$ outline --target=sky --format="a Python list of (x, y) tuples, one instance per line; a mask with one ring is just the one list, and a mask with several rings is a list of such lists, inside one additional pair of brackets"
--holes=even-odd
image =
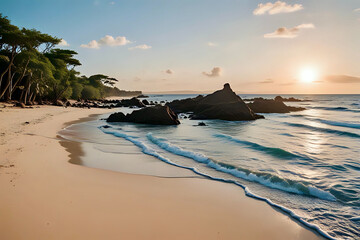
[(184, 91), (210, 91), (221, 88), (227, 81), (237, 93), (327, 94), (360, 94), (360, 0), (286, 0), (282, 1), (252, 0), (127, 0), (0, 0), (0, 12), (11, 20), (17, 26), (36, 29), (63, 39), (59, 47), (76, 50), (82, 66), (77, 68), (83, 75), (104, 74), (119, 79), (118, 88), (129, 90), (141, 90), (145, 92)]

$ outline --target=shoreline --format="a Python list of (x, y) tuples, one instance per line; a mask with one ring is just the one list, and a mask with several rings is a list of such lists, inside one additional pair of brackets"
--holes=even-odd
[(0, 189), (2, 197), (0, 201), (0, 238), (6, 239), (177, 239), (323, 239), (320, 235), (304, 227), (283, 213), (265, 203), (245, 196), (244, 191), (235, 186), (205, 179), (183, 178), (175, 179), (115, 172), (69, 164), (69, 154), (80, 158), (82, 149), (81, 144), (69, 143), (69, 149), (64, 148), (57, 137), (58, 132), (67, 124), (71, 124), (91, 118), (94, 113), (101, 114), (115, 110), (80, 109), (52, 107), (42, 107), (38, 109), (28, 109), (6, 108), (8, 116), (0, 112), (1, 123), (6, 123), (6, 119), (19, 119), (10, 126), (1, 126), (2, 138), (0, 150), (5, 153), (0, 163)]

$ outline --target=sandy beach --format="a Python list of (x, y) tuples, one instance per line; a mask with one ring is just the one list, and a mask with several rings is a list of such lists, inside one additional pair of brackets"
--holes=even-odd
[(79, 144), (68, 142), (65, 149), (61, 144), (57, 133), (72, 121), (86, 121), (93, 114), (99, 114), (115, 111), (108, 109), (85, 109), (42, 106), (31, 109), (23, 109), (8, 107), (0, 108), (0, 239), (9, 240), (28, 239), (191, 239), (322, 239), (319, 235), (305, 228), (282, 213), (263, 202), (245, 196), (243, 190), (233, 185), (197, 178), (165, 178), (116, 172), (85, 167), (69, 163), (70, 153), (73, 157), (80, 156), (83, 150)]

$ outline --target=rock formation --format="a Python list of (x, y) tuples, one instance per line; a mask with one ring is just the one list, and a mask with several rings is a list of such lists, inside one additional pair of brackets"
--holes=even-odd
[(180, 124), (177, 115), (167, 106), (156, 105), (158, 106), (142, 108), (143, 109), (133, 111), (131, 114), (124, 115), (124, 114), (120, 112), (111, 114), (107, 120), (107, 122), (128, 122), (148, 124), (159, 125), (176, 125)]
[(256, 100), (252, 103), (248, 103), (248, 106), (256, 113), (288, 113), (292, 111), (300, 111), (305, 110), (305, 108), (299, 107), (292, 107), (285, 105), (282, 101), (278, 101), (270, 99), (264, 99), (262, 100)]
[(217, 91), (204, 97), (200, 95), (195, 98), (191, 98), (182, 100), (176, 100), (172, 102), (167, 104), (173, 110), (178, 113), (183, 112), (193, 112), (192, 119), (215, 119), (233, 121), (249, 120), (253, 120), (258, 119), (264, 117), (254, 113), (236, 93), (232, 91), (230, 86), (227, 82), (222, 90)]

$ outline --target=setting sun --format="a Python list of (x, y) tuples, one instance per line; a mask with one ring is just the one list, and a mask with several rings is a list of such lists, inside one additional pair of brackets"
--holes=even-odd
[(318, 71), (313, 68), (305, 68), (300, 71), (300, 80), (301, 82), (310, 83), (315, 81), (318, 77)]

